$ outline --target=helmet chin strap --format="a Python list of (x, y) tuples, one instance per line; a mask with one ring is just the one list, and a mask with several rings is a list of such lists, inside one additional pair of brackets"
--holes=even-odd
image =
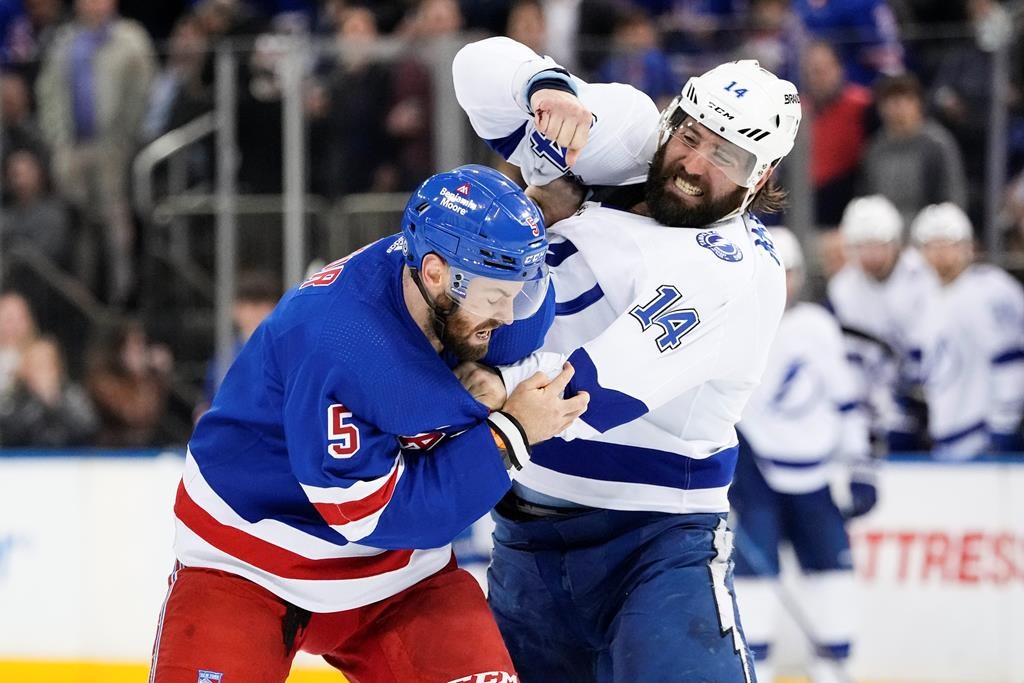
[(410, 274), (420, 293), (431, 312), (431, 322), (432, 328), (443, 348), (446, 330), (449, 317), (457, 311), (459, 305), (457, 301), (452, 300), (452, 305), (446, 310), (440, 308), (434, 299), (430, 296), (425, 287), (420, 276), (418, 268), (409, 267)]

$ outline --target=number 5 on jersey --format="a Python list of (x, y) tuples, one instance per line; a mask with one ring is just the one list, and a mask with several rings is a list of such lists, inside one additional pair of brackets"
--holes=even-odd
[(673, 310), (667, 310), (682, 297), (678, 289), (671, 285), (662, 285), (657, 288), (658, 294), (646, 304), (635, 306), (629, 313), (640, 322), (643, 332), (653, 326), (659, 326), (664, 332), (655, 340), (660, 353), (679, 347), (683, 337), (700, 323), (699, 316), (696, 310), (692, 308)]
[(329, 443), (327, 449), (330, 456), (339, 459), (352, 457), (359, 449), (360, 445), (360, 435), (357, 425), (345, 422), (354, 416), (343, 404), (333, 404), (328, 407), (328, 437)]

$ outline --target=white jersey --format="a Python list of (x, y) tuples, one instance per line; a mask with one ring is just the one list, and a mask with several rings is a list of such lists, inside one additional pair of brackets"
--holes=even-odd
[(779, 492), (797, 494), (818, 490), (828, 485), (833, 456), (845, 461), (867, 461), (869, 453), (867, 422), (854, 377), (847, 361), (841, 331), (835, 319), (819, 305), (799, 302), (785, 312), (770, 350), (761, 385), (753, 392), (738, 428), (757, 456), (757, 462), (769, 485)]
[[(600, 508), (688, 513), (727, 512), (727, 493), (737, 458), (735, 425), (760, 376), (785, 303), (784, 274), (766, 229), (752, 217), (734, 217), (704, 229), (668, 228), (649, 218), (595, 203), (586, 203), (576, 215), (554, 225), (548, 259), (556, 295), (556, 317), (541, 352), (502, 372), (508, 391), (538, 369), (555, 375), (568, 357), (576, 371), (567, 393), (586, 390), (592, 397), (587, 411), (563, 436), (535, 446), (530, 461), (515, 477), (518, 491)], [(532, 76), (559, 65), (506, 38), (493, 38), (463, 47), (453, 66), (456, 92), (477, 133), (523, 169), (527, 181), (543, 184), (567, 171), (543, 151), (552, 145), (534, 129), (523, 91)], [(589, 84), (576, 80), (580, 99), (597, 117), (588, 142), (571, 172), (588, 184), (617, 185), (643, 181), (656, 148), (659, 112), (649, 98), (631, 87), (617, 84)]]
[(967, 457), (986, 451), (990, 434), (1011, 434), (1019, 427), (1024, 407), (1024, 288), (1004, 271), (992, 265), (977, 264), (969, 267), (942, 291), (927, 312), (923, 360), (925, 372), (925, 393), (929, 409), (929, 429), (936, 453), (950, 457)]
[[(524, 90), (529, 80), (540, 71), (561, 68), (552, 59), (540, 57), (525, 46), (508, 38), (496, 37), (469, 44), (460, 50), (452, 64), (457, 99), (468, 115), (475, 131), (490, 147), (520, 169), (526, 182), (533, 185), (544, 185), (568, 172), (564, 150), (551, 142), (536, 130)], [(620, 185), (643, 182), (657, 145), (657, 128), (660, 112), (649, 96), (631, 86), (620, 84), (590, 84), (573, 77), (581, 101), (590, 109), (595, 118), (588, 143), (571, 173), (587, 185)]]
[(858, 391), (871, 402), (885, 431), (901, 430), (901, 414), (892, 402), (892, 394), (900, 381), (916, 381), (920, 379), (920, 335), (925, 310), (939, 290), (939, 281), (918, 251), (909, 247), (902, 251), (890, 276), (882, 283), (865, 274), (856, 264), (847, 264), (828, 282), (828, 298), (836, 317), (846, 332), (845, 339), (848, 357), (853, 364), (859, 383)]
[(535, 446), (531, 462), (515, 476), (517, 484), (549, 496), (584, 505), (624, 510), (653, 510), (677, 513), (727, 512), (727, 492), (737, 456), (735, 425), (760, 377), (785, 304), (785, 276), (764, 226), (750, 216), (731, 218), (704, 229), (668, 228), (649, 218), (588, 202), (575, 216), (558, 223), (548, 258), (556, 294), (556, 317), (541, 352), (502, 372), (509, 390), (538, 369), (555, 375), (567, 358), (576, 370), (566, 394), (586, 390), (591, 398), (588, 410), (563, 436)]

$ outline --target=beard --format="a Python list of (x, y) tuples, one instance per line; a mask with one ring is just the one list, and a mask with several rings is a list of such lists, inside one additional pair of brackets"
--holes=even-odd
[(499, 321), (492, 319), (486, 320), (480, 323), (475, 323), (469, 319), (471, 315), (461, 308), (456, 308), (454, 312), (449, 315), (441, 339), (444, 348), (452, 353), (461, 361), (478, 361), (486, 355), (489, 347), (490, 335), (481, 340), (476, 334), (484, 331), (496, 329), (502, 325)]
[[(711, 191), (704, 179), (689, 174), (680, 167), (674, 171), (666, 170), (664, 161), (667, 145), (663, 145), (655, 153), (645, 187), (645, 197), (650, 216), (663, 225), (677, 227), (703, 228), (721, 219), (740, 206), (748, 190), (744, 187), (740, 187), (724, 196), (716, 199), (711, 197)], [(700, 197), (693, 197), (699, 204), (692, 206), (684, 203), (682, 199), (666, 188), (675, 176), (701, 189), (703, 193)]]

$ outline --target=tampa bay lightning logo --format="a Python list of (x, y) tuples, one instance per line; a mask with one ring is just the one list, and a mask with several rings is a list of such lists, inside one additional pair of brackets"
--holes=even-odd
[(722, 260), (729, 262), (737, 262), (742, 260), (743, 256), (742, 252), (739, 247), (729, 241), (714, 231), (702, 231), (697, 234), (696, 239), (699, 245), (710, 250), (715, 256)]

